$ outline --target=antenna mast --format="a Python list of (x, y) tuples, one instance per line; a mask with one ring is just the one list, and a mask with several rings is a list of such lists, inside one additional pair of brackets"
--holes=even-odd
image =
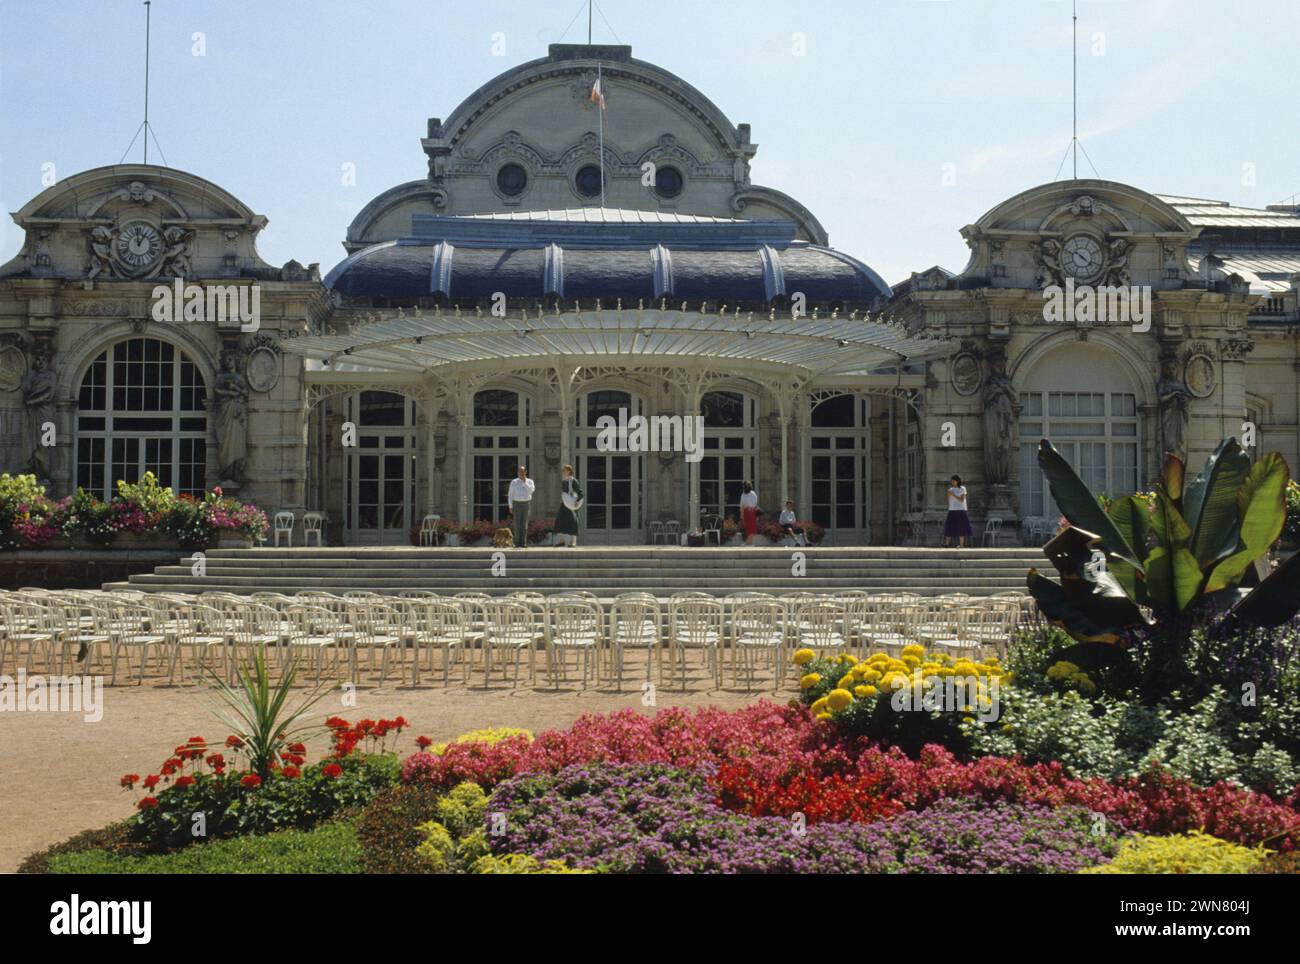
[(1077, 164), (1078, 148), (1077, 125), (1077, 0), (1073, 0), (1072, 13), (1072, 105), (1073, 109), (1072, 124), (1073, 178), (1077, 180)]
[(149, 124), (149, 83), (150, 49), (151, 0), (144, 0), (144, 5), (146, 9), (146, 33), (144, 106), (144, 116), (143, 163), (148, 165), (148, 143), (150, 131)]

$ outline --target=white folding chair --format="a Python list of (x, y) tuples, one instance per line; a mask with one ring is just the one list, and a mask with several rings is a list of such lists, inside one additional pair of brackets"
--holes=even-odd
[(323, 528), (325, 517), (323, 512), (312, 511), (304, 514), (303, 521), (303, 534), (304, 546), (311, 546), (313, 537), (317, 546), (323, 546)]
[(273, 518), (274, 540), (274, 546), (279, 547), (281, 535), (285, 535), (289, 547), (292, 547), (292, 541), (295, 524), (295, 514), (291, 511), (277, 511)]
[(981, 544), (985, 546), (991, 546), (996, 547), (1000, 538), (1003, 533), (1002, 526), (1002, 519), (999, 517), (989, 517), (986, 521), (985, 526), (982, 532)]
[(511, 599), (487, 597), (480, 605), (483, 613), (483, 661), (485, 687), (491, 681), (493, 650), (514, 651), (515, 674), (513, 682), (517, 685), (523, 654), (526, 650), (529, 658), (530, 682), (535, 682), (536, 676), (535, 654), (537, 642), (545, 638), (536, 623), (532, 608), (523, 602)]
[(733, 633), (733, 678), (738, 686), (743, 674), (747, 691), (752, 691), (759, 657), (766, 654), (773, 671), (773, 690), (778, 690), (784, 678), (787, 643), (787, 608), (776, 599), (745, 599), (733, 609), (732, 629)]
[(687, 667), (686, 654), (689, 649), (704, 652), (707, 668), (713, 677), (716, 688), (721, 685), (720, 649), (723, 637), (724, 605), (721, 600), (702, 594), (698, 596), (673, 597), (670, 604), (670, 646), (675, 672), (680, 670), (680, 679), (683, 691), (687, 686)]
[(616, 597), (611, 608), (609, 637), (610, 655), (610, 675), (615, 678), (617, 687), (621, 690), (627, 649), (644, 649), (646, 653), (646, 680), (651, 679), (655, 662), (659, 661), (660, 677), (663, 672), (660, 627), (660, 609), (658, 601), (654, 596), (646, 593), (625, 593)]
[(423, 546), (428, 545), (436, 547), (439, 543), (438, 525), (442, 517), (437, 514), (428, 514), (423, 517), (419, 531), (419, 544)]
[(581, 653), (582, 685), (585, 690), (591, 674), (593, 656), (599, 658), (599, 651), (604, 635), (602, 631), (602, 613), (599, 605), (589, 600), (574, 596), (561, 596), (552, 599), (547, 608), (548, 669), (554, 686), (558, 688), (560, 680), (568, 681), (568, 652)]

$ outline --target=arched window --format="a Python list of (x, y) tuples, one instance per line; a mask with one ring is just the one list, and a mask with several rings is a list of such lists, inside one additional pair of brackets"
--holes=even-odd
[(417, 441), (417, 413), (415, 400), (403, 395), (384, 391), (361, 391), (347, 400), (346, 419), (356, 425), (356, 444), (347, 449), (346, 478), (348, 498), (344, 520), (352, 544), (405, 544), (410, 526), (414, 524)]
[(700, 464), (700, 503), (702, 511), (731, 515), (739, 515), (738, 503), (742, 483), (747, 480), (754, 481), (754, 455), (756, 447), (757, 403), (752, 397), (733, 391), (713, 391), (704, 394), (701, 400), (701, 413), (704, 418), (704, 455)]
[(511, 389), (486, 389), (476, 393), (473, 402), (472, 456), (473, 470), (473, 518), (501, 522), (506, 516), (505, 500), (509, 481), (515, 477), (519, 465), (528, 466), (530, 398)]
[(599, 419), (608, 418), (620, 425), (627, 425), (632, 418), (644, 415), (642, 400), (629, 392), (615, 389), (589, 391), (580, 397), (575, 411), (576, 471), (585, 492), (584, 535), (611, 542), (640, 538), (643, 531), (641, 507), (643, 503), (644, 451), (628, 451), (628, 440), (620, 436), (616, 450), (602, 450), (599, 443), (601, 437)]
[(1056, 519), (1060, 513), (1036, 460), (1040, 438), (1047, 437), (1094, 493), (1120, 497), (1137, 491), (1140, 483), (1140, 420), (1137, 397), (1132, 384), (1114, 352), (1105, 347), (1078, 341), (1053, 349), (1030, 370), (1020, 393), (1020, 517)]
[(160, 485), (172, 487), (178, 494), (202, 495), (206, 486), (207, 434), (206, 384), (196, 364), (172, 344), (153, 338), (136, 338), (118, 343), (98, 355), (83, 377), (78, 398), (77, 437), (77, 485), (103, 499), (112, 497), (118, 480), (135, 482), (147, 471), (155, 473)]
[(828, 529), (845, 530), (866, 530), (869, 521), (868, 505), (870, 438), (870, 398), (855, 394), (839, 394), (827, 398), (814, 406), (811, 413), (810, 460), (809, 469), (811, 505), (805, 508), (812, 520)]

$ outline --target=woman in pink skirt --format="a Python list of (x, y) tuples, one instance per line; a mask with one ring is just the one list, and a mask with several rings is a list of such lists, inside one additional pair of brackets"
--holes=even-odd
[(742, 485), (742, 493), (739, 500), (742, 524), (746, 533), (745, 544), (752, 545), (757, 530), (758, 498), (751, 481), (745, 481)]

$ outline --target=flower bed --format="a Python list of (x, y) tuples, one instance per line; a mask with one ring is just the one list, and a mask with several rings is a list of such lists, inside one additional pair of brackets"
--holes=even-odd
[(1095, 833), (1090, 812), (1078, 807), (1051, 808), (1004, 804), (981, 807), (970, 801), (945, 801), (921, 813), (904, 813), (872, 824), (826, 823), (804, 828), (788, 819), (750, 816), (725, 809), (716, 802), (707, 776), (699, 772), (657, 765), (579, 765), (565, 768), (555, 775), (519, 776), (499, 785), (488, 803), (489, 812), (499, 815), (505, 832), (489, 839), (494, 853), (521, 853), (540, 861), (561, 860), (576, 868), (616, 872), (869, 873), (1024, 873), (1071, 872), (1100, 863), (1114, 854), (1119, 839), (1111, 832)]
[(152, 473), (146, 472), (136, 484), (119, 481), (116, 496), (107, 504), (79, 488), (75, 494), (56, 501), (48, 499), (33, 475), (0, 475), (0, 548), (41, 548), (58, 544), (61, 539), (74, 546), (105, 547), (132, 537), (144, 537), (144, 542), (198, 548), (213, 546), (223, 534), (233, 534), (252, 541), (265, 535), (270, 525), (263, 510), (224, 496), (219, 486), (199, 499), (186, 495), (176, 496), (170, 488), (160, 486)]

